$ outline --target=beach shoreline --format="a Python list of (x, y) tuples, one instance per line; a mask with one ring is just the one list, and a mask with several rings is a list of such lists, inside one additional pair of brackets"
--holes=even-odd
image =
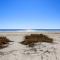
[[(7, 37), (8, 39), (12, 41), (15, 41), (10, 43), (10, 45), (7, 47), (8, 48), (0, 49), (0, 54), (2, 52), (3, 54), (6, 54), (6, 55), (0, 55), (0, 60), (31, 60), (32, 59), (32, 60), (40, 60), (41, 59), (42, 60), (41, 58), (41, 56), (38, 56), (38, 54), (37, 55), (36, 54), (34, 55), (34, 54), (33, 55), (24, 55), (23, 53), (25, 52), (23, 52), (24, 51), (24, 48), (26, 50), (26, 46), (23, 45), (19, 43), (20, 42), (24, 40), (24, 38), (26, 35), (30, 35), (30, 34), (43, 34), (48, 36), (54, 39), (54, 42), (56, 42), (57, 44), (46, 44), (44, 43), (44, 45), (47, 45), (48, 47), (47, 49), (50, 48), (52, 46), (52, 47), (56, 48), (57, 51), (56, 51), (57, 52), (57, 55), (59, 60), (60, 59), (59, 55), (60, 56), (60, 46), (59, 45), (60, 45), (60, 32), (0, 32), (0, 36), (4, 36)], [(52, 60), (52, 59), (56, 60), (56, 58), (54, 54), (53, 55), (51, 54), (51, 58), (50, 55), (48, 55), (50, 58), (48, 58), (48, 60), (50, 59), (50, 60)], [(28, 52), (31, 53), (34, 52), (32, 51), (32, 52), (29, 50)], [(47, 59), (45, 56), (45, 60)], [(28, 50), (29, 48), (27, 48)], [(45, 50), (45, 47), (44, 50)], [(53, 49), (50, 49), (53, 50)], [(14, 54), (16, 54), (14, 55)], [(54, 56), (52, 57), (52, 56)], [(23, 57), (25, 57), (23, 58)], [(38, 46), (37, 47), (38, 47)], [(30, 51), (30, 52), (29, 52)], [(38, 51), (39, 52), (39, 51)]]

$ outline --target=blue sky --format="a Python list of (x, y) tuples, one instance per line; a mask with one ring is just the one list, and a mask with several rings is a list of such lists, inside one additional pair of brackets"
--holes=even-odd
[(60, 29), (60, 0), (0, 0), (0, 29)]

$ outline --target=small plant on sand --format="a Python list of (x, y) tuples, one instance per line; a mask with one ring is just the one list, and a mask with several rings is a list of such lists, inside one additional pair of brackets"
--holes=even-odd
[(0, 49), (1, 49), (3, 48), (8, 46), (6, 45), (10, 43), (8, 42), (13, 42), (8, 39), (9, 38), (4, 37), (0, 37)]
[(29, 36), (25, 36), (24, 42), (23, 40), (21, 43), (22, 44), (30, 46), (28, 47), (33, 47), (35, 43), (41, 42), (52, 43), (53, 43), (53, 39), (48, 37), (47, 35), (41, 34), (32, 34)]

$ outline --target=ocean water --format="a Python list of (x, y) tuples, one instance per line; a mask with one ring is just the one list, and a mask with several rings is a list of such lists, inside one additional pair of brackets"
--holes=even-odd
[(0, 32), (60, 32), (60, 29), (0, 29)]

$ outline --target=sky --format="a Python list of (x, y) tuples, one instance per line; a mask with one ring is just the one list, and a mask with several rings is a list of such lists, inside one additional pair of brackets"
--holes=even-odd
[(0, 0), (0, 29), (60, 29), (60, 0)]

